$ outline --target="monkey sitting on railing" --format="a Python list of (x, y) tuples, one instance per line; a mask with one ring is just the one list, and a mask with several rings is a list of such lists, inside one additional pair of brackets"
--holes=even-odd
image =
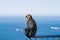
[(34, 20), (30, 14), (26, 15), (26, 17), (27, 27), (24, 29), (26, 37), (28, 37), (30, 40), (30, 38), (35, 36), (36, 34), (37, 28), (35, 20)]

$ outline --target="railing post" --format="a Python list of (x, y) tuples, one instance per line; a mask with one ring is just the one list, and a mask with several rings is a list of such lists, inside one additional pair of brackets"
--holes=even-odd
[(34, 39), (36, 40), (36, 38)]
[(39, 39), (43, 40), (42, 37)]
[(47, 39), (48, 40), (48, 36)]
[(52, 37), (53, 39), (54, 40), (54, 37)]
[(60, 36), (59, 39), (60, 40)]

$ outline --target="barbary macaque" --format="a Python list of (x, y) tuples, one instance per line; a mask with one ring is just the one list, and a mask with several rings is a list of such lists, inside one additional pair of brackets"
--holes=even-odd
[(30, 40), (30, 38), (35, 36), (36, 35), (37, 27), (35, 20), (34, 20), (30, 14), (26, 15), (26, 17), (27, 27), (24, 29), (26, 37), (28, 37)]

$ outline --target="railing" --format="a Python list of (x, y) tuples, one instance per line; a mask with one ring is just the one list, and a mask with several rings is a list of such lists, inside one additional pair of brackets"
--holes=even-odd
[[(60, 35), (52, 35), (48, 36), (35, 36), (30, 38), (34, 38), (36, 40), (37, 40), (38, 37), (40, 40), (43, 40), (43, 38), (47, 38), (44, 40), (49, 40), (49, 38), (53, 38), (50, 40), (56, 40), (55, 38), (59, 38), (57, 40), (59, 40), (60, 40)], [(31, 39), (31, 40), (32, 40), (33, 39)]]

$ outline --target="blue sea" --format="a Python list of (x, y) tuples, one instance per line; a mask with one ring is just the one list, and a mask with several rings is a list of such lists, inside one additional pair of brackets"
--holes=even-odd
[[(16, 28), (20, 28), (20, 29), (24, 30), (25, 26), (26, 28), (26, 23), (25, 16), (10, 16), (12, 17), (8, 16), (9, 17), (5, 16), (2, 16), (4, 17), (0, 16), (0, 40), (25, 40), (25, 36), (24, 33), (20, 32), (18, 32), (17, 33)], [(33, 16), (34, 20), (35, 19), (37, 26), (37, 31), (36, 35), (44, 36), (45, 35), (60, 35), (60, 30), (54, 30), (49, 27), (56, 27), (60, 28), (60, 16)], [(54, 39), (57, 40), (57, 39), (58, 38)], [(34, 39), (33, 38), (33, 40), (34, 40)], [(39, 40), (39, 39), (38, 38), (38, 40)]]

